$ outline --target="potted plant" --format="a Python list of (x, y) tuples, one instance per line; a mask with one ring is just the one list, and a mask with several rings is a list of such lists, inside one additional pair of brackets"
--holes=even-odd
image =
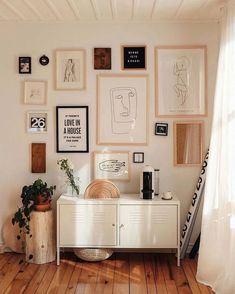
[[(14, 215), (12, 219), (12, 224), (14, 225), (17, 223), (20, 229), (21, 234), (23, 230), (26, 234), (30, 234), (30, 229), (29, 225), (30, 219), (30, 215), (33, 210), (42, 211), (48, 211), (51, 207), (51, 201), (53, 193), (57, 186), (52, 186), (48, 187), (46, 182), (44, 182), (40, 179), (36, 179), (33, 184), (28, 186), (23, 186), (21, 196), (22, 205)], [(20, 235), (16, 237), (20, 240)]]

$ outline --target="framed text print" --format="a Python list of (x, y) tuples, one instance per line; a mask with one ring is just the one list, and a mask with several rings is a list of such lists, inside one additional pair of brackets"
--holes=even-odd
[(147, 75), (98, 75), (97, 78), (97, 144), (104, 145), (146, 145), (148, 141), (148, 79)]
[(121, 49), (122, 69), (125, 70), (135, 70), (133, 69), (140, 70), (145, 70), (146, 68), (146, 46), (122, 46)]
[(206, 66), (206, 46), (172, 46), (168, 47), (155, 47), (155, 54), (156, 76), (156, 116), (173, 117), (205, 116), (207, 112), (206, 93), (207, 95)]
[(119, 180), (129, 180), (130, 176), (129, 159), (129, 153), (125, 151), (109, 151), (111, 152), (106, 151), (108, 152), (94, 152), (94, 178), (97, 179)]
[(56, 90), (80, 90), (85, 89), (85, 84), (86, 80), (85, 75), (85, 50), (81, 49), (76, 50), (57, 50), (56, 53)]
[(57, 152), (89, 152), (89, 140), (88, 117), (88, 106), (56, 106), (56, 115), (57, 137)]

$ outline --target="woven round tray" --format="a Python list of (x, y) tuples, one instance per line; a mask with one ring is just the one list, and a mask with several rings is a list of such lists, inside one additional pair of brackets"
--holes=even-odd
[(110, 257), (113, 253), (114, 252), (110, 249), (106, 249), (102, 248), (103, 249), (84, 248), (77, 248), (73, 249), (74, 252), (77, 257), (83, 260), (92, 262), (105, 260), (106, 259)]
[(119, 198), (120, 196), (120, 192), (118, 188), (110, 181), (106, 180), (94, 180), (94, 181), (90, 183), (86, 189), (84, 194), (84, 198)]

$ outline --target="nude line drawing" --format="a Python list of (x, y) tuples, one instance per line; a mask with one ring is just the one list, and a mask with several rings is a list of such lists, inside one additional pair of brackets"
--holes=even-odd
[(180, 106), (183, 106), (186, 102), (189, 96), (190, 72), (190, 60), (185, 56), (180, 56), (182, 57), (177, 58), (173, 66), (173, 75), (176, 77), (176, 81), (173, 87), (176, 94), (180, 101)]
[(129, 87), (118, 87), (114, 88), (110, 88), (111, 114), (111, 118), (112, 134), (129, 134), (131, 130), (135, 128), (136, 121), (137, 117), (137, 92), (135, 88)]
[(67, 60), (66, 60), (65, 64), (64, 77), (64, 82), (75, 82), (77, 81), (76, 72), (76, 60), (75, 60), (71, 58)]
[(107, 160), (100, 162), (98, 166), (99, 166), (99, 170), (102, 171), (110, 172), (115, 173), (119, 172), (123, 167), (124, 169), (126, 164), (123, 160), (123, 162), (117, 160), (113, 160), (111, 159), (112, 160)]

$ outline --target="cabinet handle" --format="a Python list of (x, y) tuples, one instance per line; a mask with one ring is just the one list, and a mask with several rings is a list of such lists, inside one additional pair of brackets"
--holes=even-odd
[(120, 228), (124, 227), (124, 224), (122, 224), (118, 227)]
[(115, 224), (112, 224), (113, 227), (115, 227)]

